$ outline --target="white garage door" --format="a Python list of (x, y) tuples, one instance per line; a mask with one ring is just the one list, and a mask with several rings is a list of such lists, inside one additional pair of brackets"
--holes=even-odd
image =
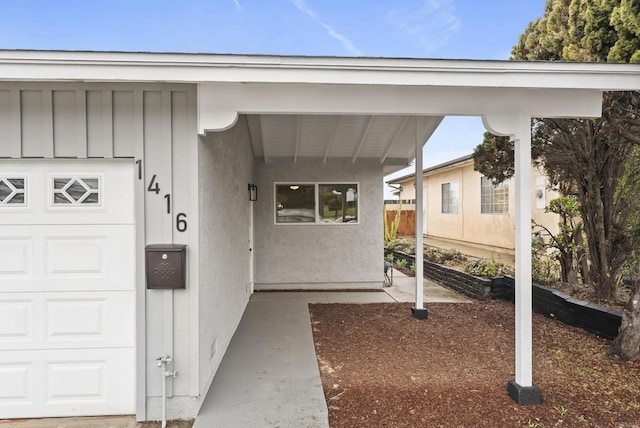
[(134, 414), (134, 309), (135, 247), (132, 163), (120, 161), (46, 161), (0, 160), (0, 418), (120, 414)]

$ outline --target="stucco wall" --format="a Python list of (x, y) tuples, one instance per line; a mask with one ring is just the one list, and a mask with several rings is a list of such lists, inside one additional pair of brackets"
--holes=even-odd
[[(259, 199), (255, 204), (255, 275), (256, 289), (347, 288), (363, 288), (380, 287), (382, 283), (383, 245), (382, 221), (383, 199), (383, 171), (378, 161), (359, 161), (354, 164), (347, 160), (343, 161), (331, 160), (325, 164), (320, 160), (299, 160), (295, 163), (291, 160), (271, 161), (267, 163), (258, 163), (256, 170), (259, 189)], [(359, 224), (318, 225), (300, 224), (274, 224), (274, 182), (333, 182), (358, 183), (359, 215)]]
[(200, 269), (199, 312), (200, 350), (199, 361), (202, 397), (206, 393), (247, 304), (250, 294), (249, 250), (251, 202), (248, 197), (247, 185), (251, 182), (254, 162), (245, 117), (241, 116), (234, 127), (224, 132), (207, 134), (199, 143), (200, 229)]
[[(504, 261), (510, 262), (514, 254), (515, 209), (516, 199), (514, 178), (509, 183), (509, 212), (502, 214), (481, 214), (481, 174), (473, 169), (473, 162), (471, 161), (438, 171), (434, 171), (424, 176), (424, 185), (427, 189), (426, 196), (426, 228), (427, 242), (435, 245), (453, 248), (460, 247), (468, 251), (479, 250), (478, 255), (483, 256), (487, 252), (493, 252), (504, 257)], [(536, 191), (537, 187), (536, 182), (542, 175), (536, 168), (532, 168), (532, 220), (544, 225), (553, 233), (557, 233), (558, 215), (543, 212), (550, 200), (558, 197), (558, 193), (545, 189), (542, 193), (542, 203), (538, 208)], [(459, 188), (459, 199), (458, 214), (442, 214), (442, 183), (458, 182)], [(412, 199), (416, 197), (412, 178), (402, 182), (401, 199)]]

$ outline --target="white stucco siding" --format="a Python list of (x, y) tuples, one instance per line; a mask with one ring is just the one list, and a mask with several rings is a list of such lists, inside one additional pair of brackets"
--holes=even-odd
[(202, 398), (206, 392), (214, 376), (246, 306), (251, 292), (249, 267), (250, 211), (254, 202), (249, 202), (248, 183), (252, 183), (254, 160), (245, 116), (241, 116), (233, 128), (223, 132), (206, 134), (199, 143), (200, 228), (200, 267), (199, 314), (200, 347), (199, 360)]
[[(382, 167), (377, 160), (358, 160), (355, 164), (348, 160), (330, 160), (325, 164), (321, 160), (275, 160), (257, 165), (259, 199), (255, 204), (255, 277), (256, 289), (345, 288), (368, 288), (381, 286), (383, 255), (383, 229), (382, 214), (383, 210)], [(275, 182), (307, 182), (358, 183), (359, 224), (316, 225), (302, 224), (274, 224), (274, 186)]]

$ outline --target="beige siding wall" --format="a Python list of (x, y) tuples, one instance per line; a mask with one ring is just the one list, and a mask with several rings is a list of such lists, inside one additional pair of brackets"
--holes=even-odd
[[(500, 214), (481, 214), (481, 174), (473, 169), (473, 162), (469, 161), (426, 174), (424, 178), (424, 185), (426, 189), (426, 230), (427, 242), (435, 245), (461, 249), (472, 253), (475, 248), (478, 255), (494, 253), (502, 256), (507, 261), (513, 258), (514, 249), (515, 215), (516, 196), (514, 191), (515, 179), (509, 180), (509, 204), (508, 213)], [(531, 185), (532, 189), (532, 216), (533, 220), (548, 227), (553, 233), (557, 233), (558, 215), (543, 212), (550, 200), (559, 197), (557, 193), (546, 189), (547, 181), (536, 168), (532, 168), (533, 178)], [(458, 183), (459, 194), (458, 213), (442, 213), (442, 183)], [(410, 178), (402, 182), (402, 190), (400, 198), (404, 200), (415, 198), (414, 178)]]

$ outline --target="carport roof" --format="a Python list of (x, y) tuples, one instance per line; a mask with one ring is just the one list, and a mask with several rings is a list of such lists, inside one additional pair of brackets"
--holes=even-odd
[(0, 54), (0, 81), (178, 83), (196, 84), (198, 88), (198, 132), (221, 131), (233, 125), (239, 114), (247, 114), (254, 154), (267, 162), (276, 158), (318, 158), (326, 162), (337, 158), (348, 159), (355, 163), (360, 159), (377, 159), (388, 173), (406, 166), (414, 159), (417, 145), (426, 142), (445, 115), (510, 116), (515, 112), (530, 116), (559, 117), (600, 116), (601, 91), (640, 89), (640, 65), (618, 64), (424, 59), (195, 54), (191, 53), (153, 53), (2, 50)]

